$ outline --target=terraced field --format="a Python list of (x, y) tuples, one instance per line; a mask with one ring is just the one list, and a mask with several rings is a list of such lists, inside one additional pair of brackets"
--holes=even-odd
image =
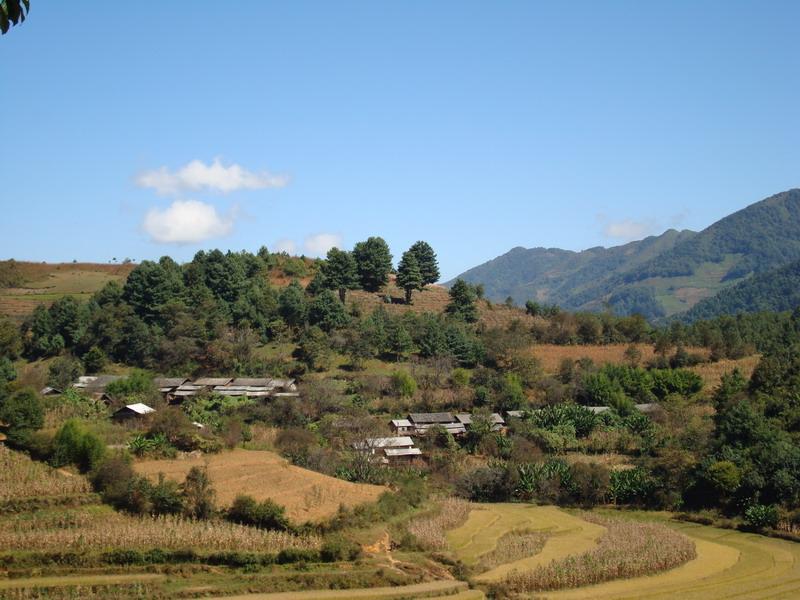
[(500, 580), (513, 570), (532, 569), (537, 565), (584, 552), (594, 547), (605, 530), (602, 526), (587, 522), (552, 506), (537, 506), (522, 504), (477, 505), (471, 512), (466, 524), (447, 533), (448, 544), (459, 558), (469, 565), (475, 565), (483, 555), (494, 549), (499, 539), (508, 532), (519, 530), (545, 531), (549, 537), (540, 553), (513, 562), (500, 565), (478, 576), (476, 581), (489, 582)]
[[(563, 600), (610, 600), (650, 598), (700, 600), (729, 598), (752, 599), (779, 599), (800, 598), (800, 544), (753, 534), (669, 520), (669, 515), (657, 513), (619, 513), (615, 511), (608, 514), (644, 521), (660, 522), (689, 537), (695, 544), (698, 557), (678, 567), (659, 574), (615, 581), (573, 589), (536, 593), (536, 597)], [(557, 508), (506, 504), (495, 504), (476, 507), (464, 525), (447, 533), (448, 542), (455, 555), (469, 565), (476, 565), (482, 555), (492, 550), (499, 539), (509, 531), (530, 530), (546, 532), (549, 536), (541, 552), (533, 556), (502, 565), (475, 577), (473, 582), (480, 586), (498, 581), (513, 571), (526, 571), (564, 557), (579, 554), (595, 546), (604, 529)]]
[(583, 588), (548, 593), (541, 597), (566, 600), (662, 598), (678, 598), (690, 600), (707, 600), (735, 598), (753, 600), (800, 598), (800, 544), (747, 533), (692, 524), (671, 522), (667, 524), (695, 540), (698, 557), (685, 565), (664, 573), (652, 576), (612, 582)]

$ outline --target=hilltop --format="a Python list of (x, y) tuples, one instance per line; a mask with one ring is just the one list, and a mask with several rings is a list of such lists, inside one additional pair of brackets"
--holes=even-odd
[(518, 304), (530, 299), (557, 304), (571, 310), (598, 310), (608, 305), (620, 314), (640, 313), (649, 318), (657, 318), (685, 312), (701, 301), (752, 276), (778, 268), (800, 258), (800, 189), (792, 189), (753, 204), (718, 221), (700, 232), (670, 230), (662, 234), (612, 248), (593, 248), (580, 252), (539, 248), (515, 248), (493, 260), (466, 271), (460, 277), (471, 283), (484, 285), (487, 297), (498, 301), (510, 295)]

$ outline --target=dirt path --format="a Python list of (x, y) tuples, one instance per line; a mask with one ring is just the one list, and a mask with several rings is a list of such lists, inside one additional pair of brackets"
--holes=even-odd
[(61, 576), (9, 579), (0, 579), (0, 590), (5, 589), (47, 587), (60, 587), (122, 584), (142, 582), (152, 582), (165, 579), (166, 575), (158, 574), (132, 574), (128, 575), (95, 575), (73, 576)]
[[(319, 590), (292, 592), (249, 594), (233, 596), (217, 597), (216, 600), (320, 600), (343, 599), (377, 600), (390, 599), (429, 598), (442, 597), (455, 598), (454, 593), (471, 593), (466, 582), (454, 581), (434, 581), (434, 582), (394, 587), (383, 587), (368, 589), (329, 590)], [(480, 598), (480, 595), (470, 594), (461, 598)]]

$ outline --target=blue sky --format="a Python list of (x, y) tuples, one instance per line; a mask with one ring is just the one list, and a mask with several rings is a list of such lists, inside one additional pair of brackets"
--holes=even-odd
[(397, 258), (416, 239), (428, 240), (437, 250), (445, 279), (517, 246), (552, 246), (578, 250), (598, 245), (613, 245), (672, 227), (700, 229), (727, 214), (771, 194), (800, 185), (800, 50), (796, 44), (800, 2), (433, 2), (425, 1), (381, 2), (65, 2), (33, 0), (28, 20), (0, 39), (0, 87), (4, 109), (0, 149), (0, 258), (56, 261), (158, 258), (165, 253), (186, 261), (200, 248), (255, 249), (262, 245), (315, 254), (334, 242), (347, 248), (373, 234), (386, 238)]

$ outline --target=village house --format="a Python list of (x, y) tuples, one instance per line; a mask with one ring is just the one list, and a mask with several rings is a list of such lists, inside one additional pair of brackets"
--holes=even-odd
[(132, 419), (139, 419), (155, 412), (156, 410), (142, 403), (136, 403), (134, 404), (127, 405), (114, 412), (111, 418), (117, 421), (122, 422), (128, 421)]
[(353, 447), (358, 450), (368, 452), (373, 455), (377, 455), (382, 464), (407, 464), (415, 462), (422, 454), (421, 450), (414, 446), (414, 442), (412, 438), (408, 436), (397, 436), (399, 437), (369, 438), (360, 443), (353, 444)]

